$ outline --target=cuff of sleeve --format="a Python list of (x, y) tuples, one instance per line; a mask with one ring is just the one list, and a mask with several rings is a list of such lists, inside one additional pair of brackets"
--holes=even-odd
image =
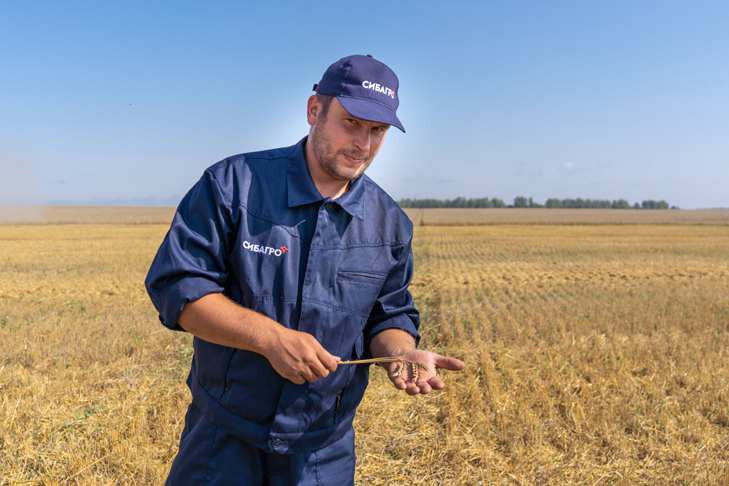
[(185, 331), (178, 323), (179, 317), (185, 304), (196, 300), (210, 293), (222, 292), (224, 289), (216, 283), (208, 279), (199, 277), (186, 277), (171, 287), (159, 316), (160, 322), (168, 328), (177, 331)]
[(419, 345), (420, 335), (412, 320), (406, 315), (398, 315), (372, 326), (366, 338), (366, 349), (369, 349), (370, 342), (375, 335), (387, 329), (400, 329), (409, 333), (415, 340), (416, 347)]

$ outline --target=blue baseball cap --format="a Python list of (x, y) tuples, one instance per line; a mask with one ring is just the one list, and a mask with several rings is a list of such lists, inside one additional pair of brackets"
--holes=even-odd
[(353, 116), (361, 119), (389, 124), (405, 132), (404, 127), (395, 114), (399, 103), (398, 95), (399, 79), (387, 65), (369, 55), (352, 55), (340, 59), (328, 67), (321, 79), (313, 88), (316, 93), (336, 97), (345, 110)]

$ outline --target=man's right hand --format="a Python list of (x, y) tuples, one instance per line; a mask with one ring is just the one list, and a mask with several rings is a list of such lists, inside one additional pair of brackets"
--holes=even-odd
[(331, 372), (335, 371), (341, 358), (332, 355), (325, 349), (321, 345), (313, 335), (283, 327), (277, 330), (271, 346), (267, 349), (264, 355), (278, 374), (296, 384), (302, 384), (306, 382), (312, 382), (325, 377)]
[(290, 329), (257, 312), (239, 305), (220, 293), (211, 293), (185, 305), (179, 319), (180, 326), (187, 331), (208, 342), (255, 352), (267, 358), (277, 373), (296, 384), (302, 384), (307, 381), (311, 382), (324, 377), (336, 369), (340, 359), (327, 352), (315, 338), (310, 334)]

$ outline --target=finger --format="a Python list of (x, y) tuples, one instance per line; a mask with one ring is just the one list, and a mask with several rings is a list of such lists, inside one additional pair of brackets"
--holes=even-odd
[(311, 372), (315, 379), (319, 379), (327, 377), (330, 374), (329, 370), (320, 363), (311, 364), (310, 368)]
[(306, 382), (305, 381), (300, 374), (299, 376), (298, 374), (296, 375), (291, 376), (287, 379), (295, 384), (300, 385)]
[(426, 381), (421, 381), (423, 382), (418, 382), (417, 385), (421, 394), (427, 394), (431, 392), (432, 390), (430, 386)]
[(436, 390), (440, 390), (444, 389), (445, 385), (445, 384), (441, 378), (437, 376), (436, 376), (429, 378), (428, 383), (432, 389)]
[(321, 346), (317, 351), (317, 355), (320, 361), (323, 365), (328, 371), (333, 372), (337, 369), (338, 364), (341, 359), (340, 357), (332, 355)]
[(406, 387), (406, 382), (401, 376), (397, 375), (396, 376), (397, 366), (395, 363), (389, 363), (383, 367), (387, 370), (388, 377), (393, 384), (397, 389), (404, 390)]
[(406, 388), (407, 384), (406, 383), (401, 377), (394, 378), (390, 378), (395, 387), (397, 388), (401, 390), (407, 389)]
[(308, 382), (313, 382), (315, 381), (319, 378), (313, 374), (310, 370), (306, 369), (306, 370), (300, 372), (300, 376), (302, 376), (304, 380)]
[(435, 364), (437, 368), (445, 369), (450, 370), (456, 371), (461, 370), (465, 367), (465, 363), (460, 360), (456, 358), (438, 355), (435, 359)]
[(316, 356), (308, 364), (309, 370), (311, 374), (315, 377), (315, 379), (321, 378), (328, 377), (329, 371), (321, 361)]
[(415, 395), (419, 394), (420, 390), (416, 384), (411, 382), (407, 383), (406, 392), (410, 395)]
[(428, 382), (430, 378), (436, 374), (434, 372), (430, 372), (423, 370), (417, 380), (416, 384), (420, 390), (420, 393), (424, 393), (424, 394), (428, 393), (432, 390)]

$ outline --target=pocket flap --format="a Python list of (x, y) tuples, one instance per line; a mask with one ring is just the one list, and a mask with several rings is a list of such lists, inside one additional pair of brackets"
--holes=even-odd
[(367, 284), (381, 285), (386, 276), (383, 274), (358, 270), (350, 270), (340, 269), (337, 274), (339, 279), (343, 279), (350, 280)]

